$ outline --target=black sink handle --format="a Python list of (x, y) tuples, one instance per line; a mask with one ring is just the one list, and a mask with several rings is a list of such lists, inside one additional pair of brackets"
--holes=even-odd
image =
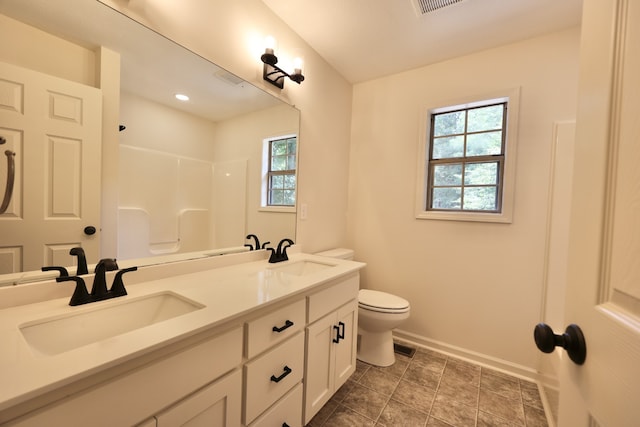
[(68, 271), (65, 267), (51, 266), (46, 266), (48, 267), (43, 267), (42, 266), (41, 271), (45, 272), (48, 271), (58, 271), (60, 274), (59, 278), (60, 277), (68, 277), (69, 275)]

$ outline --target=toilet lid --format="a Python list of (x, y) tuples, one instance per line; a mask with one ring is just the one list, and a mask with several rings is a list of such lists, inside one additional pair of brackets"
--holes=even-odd
[(394, 295), (379, 291), (365, 289), (361, 289), (359, 292), (359, 305), (364, 308), (376, 311), (406, 311), (409, 307), (409, 302), (402, 298)]

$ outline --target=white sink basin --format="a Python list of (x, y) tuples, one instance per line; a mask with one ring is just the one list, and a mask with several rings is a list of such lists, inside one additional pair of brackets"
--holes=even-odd
[[(97, 303), (103, 305), (95, 309), (38, 320), (20, 325), (20, 330), (26, 341), (36, 353), (44, 355), (54, 355), (151, 325), (160, 322), (203, 308), (203, 305), (171, 292), (164, 292), (133, 299), (123, 300), (118, 304), (118, 299)], [(90, 304), (82, 307), (90, 308)]]
[(297, 276), (301, 276), (317, 272), (328, 268), (335, 266), (331, 264), (326, 264), (318, 262), (313, 261), (303, 260), (304, 261), (299, 261), (285, 264), (281, 266), (270, 268), (275, 272), (277, 272)]

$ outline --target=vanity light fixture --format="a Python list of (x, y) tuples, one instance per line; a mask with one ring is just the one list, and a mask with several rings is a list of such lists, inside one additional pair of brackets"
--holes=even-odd
[(276, 41), (269, 37), (266, 44), (265, 52), (260, 56), (263, 63), (263, 79), (274, 85), (281, 89), (284, 87), (284, 78), (287, 77), (299, 84), (306, 78), (302, 75), (302, 61), (299, 57), (294, 60), (294, 70), (291, 75), (277, 66), (278, 59), (275, 55), (273, 45)]

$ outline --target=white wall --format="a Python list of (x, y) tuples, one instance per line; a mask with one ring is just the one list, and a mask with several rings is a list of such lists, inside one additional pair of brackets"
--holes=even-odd
[[(532, 339), (533, 326), (541, 319), (544, 253), (553, 121), (574, 119), (576, 106), (579, 41), (579, 28), (486, 51), (356, 85), (353, 96), (348, 229), (348, 245), (356, 249), (356, 258), (367, 263), (362, 285), (368, 288), (391, 292), (404, 297), (411, 302), (411, 317), (401, 328), (422, 342), (454, 351), (460, 349), (469, 356), (475, 354), (533, 369), (538, 354)], [(451, 100), (515, 87), (521, 87), (519, 119), (515, 204), (512, 224), (498, 224), (415, 219), (414, 204), (418, 146), (425, 106), (444, 105)]]
[(90, 86), (96, 86), (96, 54), (92, 51), (47, 33), (1, 14), (0, 15), (0, 35), (3, 41), (0, 45), (0, 60), (51, 75), (73, 81)]
[[(256, 234), (261, 240), (261, 244), (270, 240), (272, 248), (276, 246), (282, 238), (294, 238), (296, 229), (296, 212), (286, 212), (266, 211), (261, 209), (262, 164), (263, 156), (263, 141), (268, 138), (298, 133), (300, 117), (299, 111), (287, 105), (280, 105), (223, 121), (218, 123), (214, 151), (216, 161), (230, 161), (245, 160), (247, 165), (247, 186), (246, 203), (247, 207), (246, 232)], [(244, 234), (237, 236), (243, 238)]]
[[(352, 86), (332, 68), (304, 41), (268, 9), (261, 0), (207, 0), (136, 2), (125, 0), (101, 0), (237, 75), (274, 94), (298, 108), (301, 112), (299, 169), (299, 202), (308, 205), (308, 219), (297, 222), (296, 242), (302, 245), (305, 251), (312, 252), (346, 244), (347, 188)], [(262, 81), (262, 64), (259, 58), (264, 49), (263, 41), (268, 34), (278, 39), (278, 56), (303, 56), (305, 80), (300, 86), (288, 80), (283, 91)]]

